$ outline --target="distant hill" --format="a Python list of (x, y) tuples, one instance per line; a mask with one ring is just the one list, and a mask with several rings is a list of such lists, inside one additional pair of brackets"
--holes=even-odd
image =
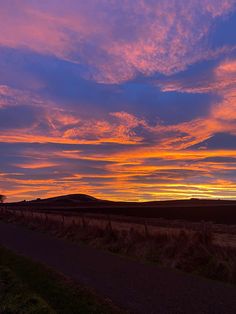
[(53, 197), (42, 199), (39, 198), (34, 200), (28, 201), (24, 201), (12, 203), (7, 204), (13, 204), (18, 205), (22, 204), (35, 205), (64, 206), (71, 206), (73, 207), (83, 205), (93, 206), (104, 205), (119, 207), (148, 207), (188, 207), (211, 206), (220, 206), (224, 205), (227, 206), (236, 205), (236, 201), (232, 200), (202, 199), (193, 198), (189, 199), (177, 200), (153, 201), (139, 202), (112, 201), (99, 199), (89, 195), (83, 194), (68, 194), (70, 195), (65, 195)]
[(119, 202), (103, 200), (84, 194), (73, 194), (69, 195), (59, 196), (45, 199), (38, 199), (30, 201), (26, 201), (11, 203), (7, 203), (3, 206), (20, 210), (27, 209), (49, 211), (62, 211), (66, 213), (73, 212), (84, 212), (130, 216), (153, 218), (179, 219), (191, 221), (211, 221), (217, 223), (236, 224), (236, 201), (224, 200), (189, 199), (185, 200), (154, 201), (146, 202)]
[(97, 202), (102, 201), (98, 199), (89, 195), (83, 194), (69, 194), (71, 195), (66, 195), (48, 198), (46, 199), (38, 199), (31, 201), (27, 202), (29, 203), (40, 204), (48, 204), (53, 205), (51, 204), (64, 205), (74, 205), (84, 203), (86, 203)]

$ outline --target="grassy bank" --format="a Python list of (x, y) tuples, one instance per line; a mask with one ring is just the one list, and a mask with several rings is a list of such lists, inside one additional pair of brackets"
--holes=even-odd
[(150, 233), (147, 225), (145, 225), (143, 230), (137, 230), (130, 222), (130, 228), (126, 230), (120, 230), (114, 227), (114, 223), (108, 221), (106, 225), (101, 224), (97, 225), (93, 225), (90, 220), (83, 217), (79, 223), (66, 224), (64, 220), (51, 221), (48, 214), (44, 220), (39, 216), (27, 215), (16, 215), (9, 213), (3, 217), (5, 221), (23, 224), (29, 228), (39, 230), (50, 233), (54, 236), (61, 237), (76, 242), (82, 242), (94, 247), (107, 250), (117, 254), (131, 257), (140, 260), (155, 263), (212, 279), (227, 282), (232, 284), (236, 284), (236, 249), (229, 247), (216, 245), (213, 240), (213, 234), (211, 225), (203, 223), (201, 227), (198, 231), (193, 231), (187, 228), (178, 230), (175, 232), (168, 232), (168, 225), (165, 233), (157, 230), (155, 233)]
[(37, 294), (33, 292), (14, 274), (9, 267), (5, 266), (0, 266), (0, 287), (1, 285), (0, 294), (0, 313), (19, 313), (25, 314), (29, 313), (46, 314), (54, 314), (55, 312), (49, 305), (46, 301)]
[(34, 262), (27, 258), (15, 254), (9, 251), (4, 248), (0, 247), (0, 313), (9, 314), (51, 314), (55, 313), (68, 314), (78, 313), (83, 314), (111, 314), (122, 313), (111, 304), (103, 300), (87, 289), (76, 286), (62, 276), (42, 265)]
[(89, 245), (111, 251), (111, 252), (132, 257), (144, 261), (157, 263), (163, 266), (178, 269), (190, 273), (216, 280), (227, 282), (232, 284), (236, 284), (236, 253), (235, 249), (224, 247), (219, 247), (213, 243), (211, 231), (207, 229), (200, 231), (191, 233), (183, 230), (173, 233), (168, 234), (158, 233), (152, 235), (139, 232), (132, 228), (128, 231), (122, 232), (112, 230), (109, 226), (105, 229), (88, 225), (83, 228), (69, 228), (59, 231), (56, 235), (75, 241), (83, 241)]

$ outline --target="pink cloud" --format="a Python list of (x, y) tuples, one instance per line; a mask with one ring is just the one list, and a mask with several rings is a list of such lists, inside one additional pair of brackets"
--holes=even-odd
[(2, 31), (0, 35), (0, 44), (5, 46), (19, 48), (26, 48), (40, 53), (53, 55), (57, 57), (75, 63), (88, 65), (90, 75), (98, 82), (115, 83), (131, 79), (138, 73), (148, 75), (158, 72), (168, 75), (185, 69), (189, 65), (201, 60), (213, 57), (222, 52), (221, 50), (214, 52), (201, 41), (207, 35), (215, 18), (228, 14), (234, 8), (235, 0), (190, 0), (186, 1), (172, 0), (167, 1), (163, 0), (153, 1), (141, 0), (137, 1), (129, 0), (125, 1), (91, 0), (86, 1), (64, 0), (56, 0), (48, 2), (22, 1), (12, 0), (1, 5), (0, 24)]
[(175, 91), (189, 93), (213, 93), (219, 96), (220, 101), (214, 103), (211, 108), (208, 115), (204, 118), (200, 118), (170, 127), (171, 128), (187, 134), (187, 146), (191, 143), (196, 144), (209, 138), (216, 133), (223, 132), (236, 135), (236, 67), (236, 62), (233, 58), (232, 60), (227, 60), (219, 64), (213, 71), (213, 75), (210, 79), (202, 77), (192, 80), (185, 81), (181, 80), (177, 81), (171, 81), (158, 84), (164, 92)]
[[(0, 141), (13, 143), (18, 142), (28, 142), (72, 144), (100, 144), (105, 143), (130, 144), (149, 144), (150, 140), (154, 145), (158, 145), (159, 149), (184, 149), (212, 137), (215, 133), (224, 132), (236, 134), (235, 114), (236, 110), (235, 105), (235, 86), (230, 85), (235, 74), (232, 69), (234, 63), (232, 60), (232, 67), (229, 66), (229, 62), (221, 64), (215, 69), (216, 77), (220, 82), (224, 81), (224, 88), (219, 91), (222, 99), (219, 103), (214, 104), (206, 117), (194, 119), (183, 123), (168, 125), (160, 123), (153, 125), (149, 124), (145, 119), (124, 111), (111, 113), (103, 116), (103, 118), (98, 118), (90, 116), (85, 117), (78, 112), (72, 111), (58, 107), (56, 103), (46, 101), (45, 99), (35, 96), (30, 93), (13, 89), (7, 86), (0, 86), (0, 104), (2, 108), (9, 106), (20, 106), (23, 104), (28, 104), (38, 110), (36, 115), (32, 116), (32, 120), (30, 124), (20, 128), (2, 129), (0, 135)], [(207, 85), (209, 91), (211, 87), (215, 91), (218, 81), (216, 80)], [(227, 77), (229, 71), (230, 73), (230, 78)], [(202, 90), (202, 86), (198, 86), (199, 89)], [(180, 90), (185, 88), (181, 85)]]

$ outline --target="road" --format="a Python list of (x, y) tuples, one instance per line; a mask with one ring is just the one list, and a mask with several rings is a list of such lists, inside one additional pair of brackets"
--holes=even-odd
[(236, 314), (236, 288), (232, 286), (217, 282), (208, 280), (165, 268), (150, 264), (146, 264), (117, 256), (84, 245), (71, 243), (37, 231), (33, 231), (21, 226), (0, 222), (0, 245), (4, 246), (16, 252), (43, 263), (71, 278), (81, 284), (92, 288), (102, 296), (110, 298), (115, 304), (128, 310), (132, 313), (153, 314), (151, 313), (172, 314), (203, 314), (207, 313), (218, 314)]

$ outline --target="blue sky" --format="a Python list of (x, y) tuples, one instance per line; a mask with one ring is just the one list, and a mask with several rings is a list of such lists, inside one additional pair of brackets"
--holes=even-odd
[(198, 197), (207, 198), (236, 198), (236, 41), (235, 33), (236, 19), (236, 5), (234, 0), (123, 0), (119, 1), (97, 0), (60, 0), (44, 1), (0, 1), (0, 25), (2, 30), (0, 37), (0, 192), (12, 200), (29, 199), (71, 193), (87, 193), (99, 197), (117, 200), (144, 200)]

